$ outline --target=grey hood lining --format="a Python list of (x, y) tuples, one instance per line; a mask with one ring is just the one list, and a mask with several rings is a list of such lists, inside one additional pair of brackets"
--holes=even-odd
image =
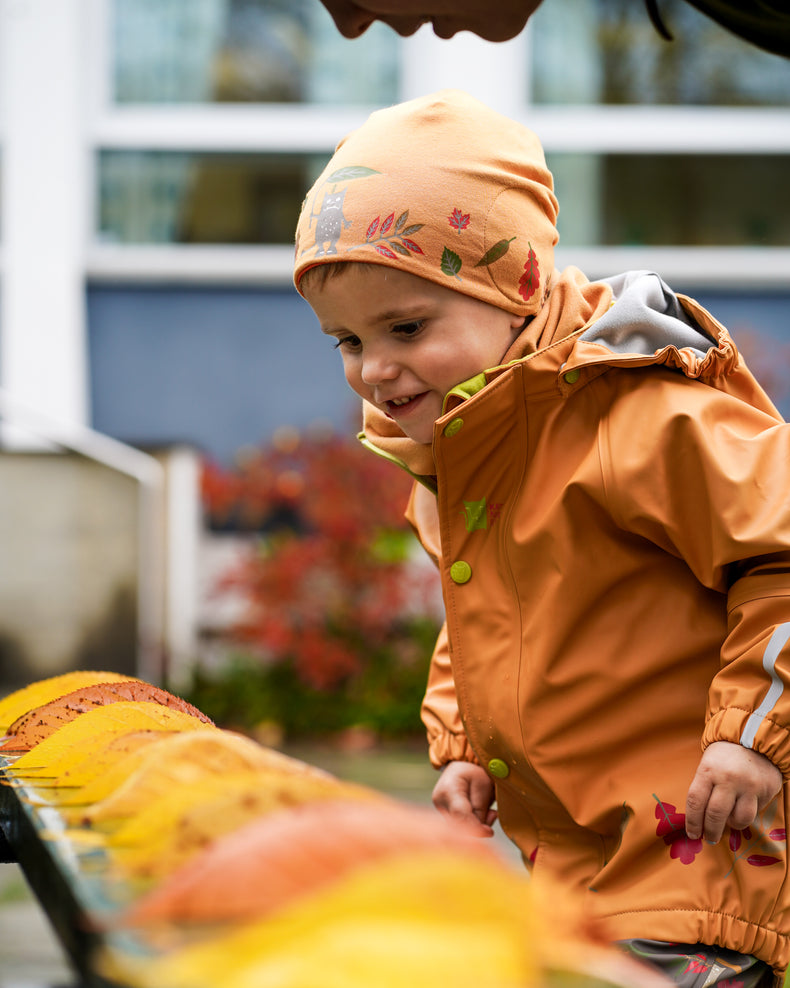
[(653, 355), (668, 346), (691, 350), (701, 360), (710, 349), (717, 346), (717, 341), (699, 326), (683, 308), (676, 295), (657, 274), (647, 271), (632, 271), (600, 280), (610, 285), (613, 292), (613, 303), (609, 310), (578, 338), (582, 341), (598, 344), (617, 354)]

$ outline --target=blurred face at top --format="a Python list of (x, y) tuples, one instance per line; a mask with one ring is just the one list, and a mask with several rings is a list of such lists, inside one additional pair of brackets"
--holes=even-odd
[(435, 34), (440, 38), (449, 39), (459, 31), (468, 30), (488, 41), (505, 41), (520, 34), (530, 16), (542, 0), (496, 0), (492, 3), (481, 0), (358, 0), (322, 0), (341, 34), (347, 38), (358, 38), (375, 20), (382, 21), (403, 36), (413, 35), (423, 23), (431, 23)]

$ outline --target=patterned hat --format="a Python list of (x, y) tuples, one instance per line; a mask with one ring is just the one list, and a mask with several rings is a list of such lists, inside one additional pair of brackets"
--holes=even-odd
[(301, 275), (313, 266), (341, 261), (358, 261), (395, 267), (520, 315), (532, 315), (541, 308), (554, 267), (553, 248), (559, 237), (555, 226), (558, 206), (540, 142), (532, 132), (462, 92), (447, 90), (374, 112), (362, 126), (344, 139), (305, 199), (297, 226), (294, 280), (298, 290)]

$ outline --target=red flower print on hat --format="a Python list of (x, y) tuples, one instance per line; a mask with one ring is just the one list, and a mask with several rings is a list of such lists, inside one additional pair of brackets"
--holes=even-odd
[(524, 272), (519, 281), (519, 293), (525, 301), (528, 301), (537, 290), (540, 280), (540, 275), (537, 257), (529, 242), (529, 249), (528, 258), (524, 266)]

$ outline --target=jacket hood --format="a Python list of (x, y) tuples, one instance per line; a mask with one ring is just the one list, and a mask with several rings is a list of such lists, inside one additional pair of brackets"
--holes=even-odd
[[(536, 361), (556, 378), (558, 388), (564, 391), (563, 381), (572, 378), (574, 385), (582, 375), (595, 376), (614, 366), (637, 367), (653, 364), (673, 367), (691, 378), (713, 379), (730, 373), (738, 366), (738, 352), (726, 329), (694, 300), (674, 293), (653, 271), (632, 271), (591, 283), (576, 267), (555, 274), (553, 286), (544, 306), (519, 335), (500, 366), (488, 369), (468, 382), (462, 382), (445, 398), (445, 411), (467, 399), (518, 361)], [(429, 483), (435, 473), (432, 444), (419, 444), (406, 437), (399, 427), (376, 407), (364, 401), (362, 442), (402, 465), (418, 479)]]
[(738, 365), (737, 349), (727, 330), (693, 299), (673, 292), (656, 273), (646, 271), (633, 271), (606, 279), (600, 283), (610, 285), (612, 297), (609, 309), (579, 334), (565, 369), (601, 364), (618, 364), (641, 365), (653, 363), (674, 367), (692, 378), (712, 379), (731, 373)]

